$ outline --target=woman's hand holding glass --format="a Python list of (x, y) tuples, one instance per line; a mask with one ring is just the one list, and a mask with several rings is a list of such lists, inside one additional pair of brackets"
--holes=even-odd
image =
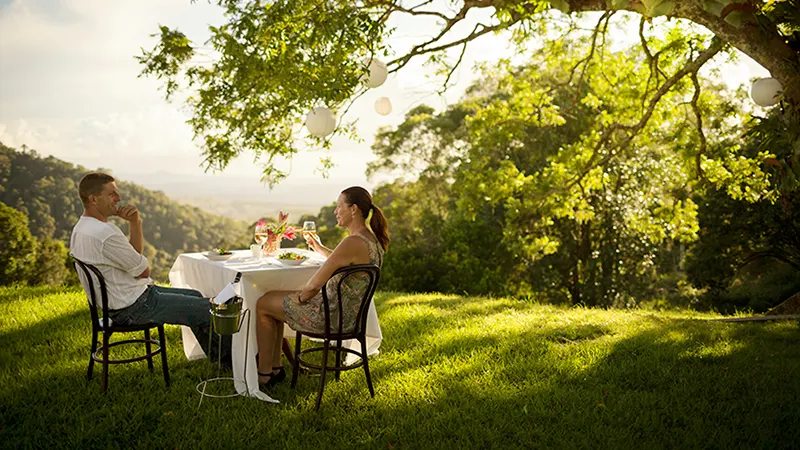
[(316, 229), (315, 222), (311, 221), (306, 221), (303, 225), (302, 234), (305, 239), (308, 246), (317, 252), (321, 252), (322, 245), (319, 237), (317, 234)]

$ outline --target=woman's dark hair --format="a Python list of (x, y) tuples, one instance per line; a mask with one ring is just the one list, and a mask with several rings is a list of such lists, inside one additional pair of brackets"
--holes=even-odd
[(342, 193), (345, 197), (347, 204), (355, 204), (361, 211), (363, 218), (366, 219), (372, 210), (372, 217), (369, 224), (379, 243), (385, 252), (388, 248), (389, 238), (388, 223), (380, 208), (376, 206), (372, 203), (372, 197), (368, 191), (361, 187), (356, 186), (345, 189)]

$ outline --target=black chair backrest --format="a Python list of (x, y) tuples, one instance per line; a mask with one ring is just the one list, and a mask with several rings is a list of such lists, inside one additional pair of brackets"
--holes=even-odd
[[(377, 265), (371, 264), (362, 264), (360, 265), (351, 265), (338, 269), (332, 274), (331, 278), (341, 275), (336, 286), (338, 313), (338, 326), (335, 330), (331, 330), (330, 315), (329, 294), (327, 288), (327, 282), (323, 285), (322, 292), (325, 323), (325, 337), (358, 336), (363, 336), (366, 332), (366, 324), (368, 308), (378, 284), (380, 277), (380, 269)], [(341, 285), (350, 277), (362, 272), (368, 276), (368, 283), (365, 290), (362, 294), (358, 311), (355, 322), (355, 326), (352, 332), (344, 333), (342, 295)]]
[[(74, 255), (70, 254), (82, 283), (87, 296), (87, 299), (92, 319), (93, 326), (98, 326), (102, 317), (102, 326), (105, 330), (109, 327), (108, 308), (108, 297), (105, 280), (99, 269), (95, 266), (84, 262), (75, 257)], [(101, 309), (102, 315), (98, 314), (97, 302), (98, 290), (95, 289), (95, 278), (99, 289), (99, 295), (101, 299)], [(81, 278), (81, 270), (84, 276)]]

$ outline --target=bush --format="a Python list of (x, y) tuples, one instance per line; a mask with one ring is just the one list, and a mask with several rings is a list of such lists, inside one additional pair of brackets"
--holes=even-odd
[(77, 284), (78, 280), (75, 271), (71, 269), (71, 265), (68, 261), (68, 256), (69, 252), (65, 245), (60, 241), (49, 238), (45, 238), (39, 241), (38, 250), (36, 257), (36, 261), (29, 278), (29, 283), (33, 285), (37, 285), (41, 284), (53, 286), (60, 286), (66, 284)]
[(36, 253), (37, 241), (32, 236), (28, 228), (28, 219), (24, 214), (0, 202), (0, 240), (0, 285), (7, 285), (18, 283), (27, 283), (36, 261)]

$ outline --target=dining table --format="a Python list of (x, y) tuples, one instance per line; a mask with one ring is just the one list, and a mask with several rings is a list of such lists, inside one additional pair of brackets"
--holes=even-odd
[[(239, 394), (274, 403), (280, 402), (259, 390), (258, 377), (255, 357), (258, 351), (255, 314), (257, 300), (267, 291), (287, 291), (300, 290), (325, 261), (325, 257), (313, 251), (294, 248), (283, 248), (280, 252), (292, 252), (307, 258), (300, 265), (290, 265), (276, 257), (254, 257), (250, 250), (235, 250), (227, 260), (215, 260), (214, 254), (200, 253), (186, 253), (178, 256), (169, 273), (170, 284), (174, 287), (197, 289), (203, 296), (211, 298), (236, 279), (237, 273), (242, 275), (237, 285), (238, 293), (243, 299), (243, 310), (250, 310), (250, 321), (243, 321), (238, 332), (232, 335), (232, 359), (234, 386)], [(382, 336), (375, 305), (371, 301), (367, 318), (366, 342), (368, 356), (378, 354)], [(190, 361), (207, 357), (190, 328), (183, 325), (182, 332), (184, 353)], [(287, 324), (284, 328), (284, 338), (295, 338), (295, 332)], [(360, 351), (360, 344), (355, 340), (343, 342), (347, 347)]]

